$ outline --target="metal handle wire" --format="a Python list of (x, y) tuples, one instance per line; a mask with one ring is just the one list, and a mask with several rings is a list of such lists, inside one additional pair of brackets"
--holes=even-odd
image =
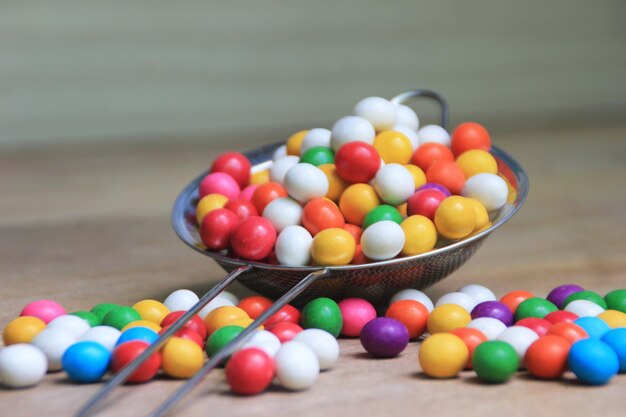
[(441, 112), (441, 126), (445, 129), (447, 129), (449, 121), (449, 107), (447, 101), (444, 96), (435, 91), (427, 89), (415, 89), (400, 94), (391, 99), (392, 102), (396, 104), (405, 104), (416, 98), (425, 97), (433, 99), (438, 102)]

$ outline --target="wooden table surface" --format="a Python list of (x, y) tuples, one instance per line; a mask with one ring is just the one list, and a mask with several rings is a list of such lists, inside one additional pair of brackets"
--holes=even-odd
[[(0, 327), (16, 316), (24, 304), (36, 299), (51, 297), (71, 310), (86, 309), (99, 302), (133, 303), (144, 298), (162, 299), (178, 287), (203, 292), (224, 275), (214, 262), (188, 249), (174, 234), (169, 223), (169, 209), (179, 190), (192, 178), (207, 167), (214, 156), (222, 151), (200, 142), (171, 143), (147, 146), (120, 143), (105, 147), (90, 146), (2, 152), (0, 162)], [(465, 266), (427, 291), (434, 298), (468, 283), (486, 284), (499, 296), (514, 289), (525, 289), (543, 297), (556, 285), (573, 282), (602, 293), (626, 286), (626, 192), (626, 125), (600, 128), (553, 129), (497, 136), (493, 141), (516, 157), (527, 170), (531, 183), (528, 202), (510, 222), (495, 232)], [(248, 399), (229, 394), (221, 371), (216, 371), (176, 409), (176, 415), (193, 416), (307, 415), (348, 416), (388, 415), (401, 416), (516, 415), (623, 416), (626, 375), (617, 376), (607, 387), (588, 387), (577, 384), (571, 374), (556, 382), (541, 382), (521, 373), (503, 385), (480, 385), (472, 372), (464, 372), (459, 379), (431, 381), (422, 375), (416, 358), (420, 343), (412, 343), (397, 359), (370, 360), (356, 340), (341, 339), (341, 358), (336, 368), (322, 374), (312, 389), (294, 394), (276, 388)], [(0, 416), (71, 415), (101, 384), (74, 385), (61, 373), (49, 374), (37, 388), (19, 390), (0, 390)], [(142, 415), (182, 382), (162, 379), (145, 385), (119, 388), (98, 415), (122, 417)], [(238, 295), (249, 294), (244, 288), (235, 285), (230, 289)]]

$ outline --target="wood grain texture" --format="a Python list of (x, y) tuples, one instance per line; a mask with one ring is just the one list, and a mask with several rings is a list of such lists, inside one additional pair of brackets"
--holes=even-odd
[[(73, 311), (106, 301), (129, 304), (145, 298), (163, 299), (171, 290), (186, 287), (202, 293), (224, 275), (216, 265), (180, 243), (169, 226), (169, 209), (178, 191), (222, 150), (209, 143), (170, 143), (154, 149), (122, 143), (112, 147), (89, 146), (8, 152), (0, 155), (0, 326), (4, 326), (27, 302), (43, 297), (56, 299)], [(434, 299), (467, 283), (487, 284), (499, 296), (513, 289), (526, 289), (543, 296), (556, 285), (572, 281), (602, 293), (626, 285), (625, 195), (626, 169), (626, 125), (611, 128), (544, 131), (495, 137), (493, 141), (516, 157), (528, 171), (531, 191), (525, 207), (508, 223), (493, 234), (471, 260), (452, 275), (427, 291)], [(178, 408), (176, 415), (193, 416), (217, 415), (225, 417), (257, 415), (288, 416), (338, 415), (351, 416), (479, 415), (490, 416), (566, 415), (571, 416), (623, 416), (623, 393), (626, 388), (626, 376), (619, 375), (606, 387), (592, 388), (578, 385), (570, 374), (557, 382), (541, 382), (521, 374), (505, 385), (481, 385), (470, 371), (455, 380), (435, 381), (423, 377), (416, 359), (419, 343), (412, 343), (398, 359), (370, 360), (355, 340), (341, 340), (342, 354), (337, 368), (323, 373), (313, 389), (291, 394), (278, 389), (249, 399), (229, 394), (221, 371), (217, 371)], [(24, 390), (0, 390), (0, 414), (15, 417), (39, 415), (59, 416), (72, 414), (100, 385), (73, 385), (60, 373), (48, 375), (40, 387)], [(122, 387), (99, 415), (120, 417), (142, 415), (182, 382), (160, 379), (147, 385)], [(248, 293), (237, 285), (232, 290), (240, 295)]]

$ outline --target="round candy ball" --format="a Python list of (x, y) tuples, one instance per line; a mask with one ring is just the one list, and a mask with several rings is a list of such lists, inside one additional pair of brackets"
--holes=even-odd
[(104, 325), (99, 325), (101, 326), (96, 326), (87, 331), (79, 340), (82, 341), (91, 341), (96, 342), (103, 346), (110, 352), (112, 352), (121, 334), (121, 331), (113, 327)]
[(576, 292), (584, 291), (583, 287), (573, 284), (566, 284), (557, 287), (551, 290), (546, 298), (549, 301), (556, 305), (560, 310), (564, 307), (563, 303), (567, 297)]
[(409, 333), (406, 327), (399, 321), (391, 318), (381, 317), (370, 321), (361, 329), (360, 340), (362, 345), (369, 354), (377, 358), (388, 358), (397, 356), (405, 349), (409, 341)]
[(279, 263), (282, 265), (295, 266), (305, 266), (310, 264), (311, 258), (311, 249), (313, 238), (309, 232), (304, 227), (297, 225), (287, 227), (281, 231), (277, 238), (275, 246), (275, 253)]
[(223, 250), (229, 247), (231, 236), (240, 219), (235, 213), (225, 208), (219, 208), (211, 211), (204, 216), (200, 225), (199, 232), (202, 242), (209, 250)]
[(38, 300), (30, 303), (25, 306), (20, 313), (20, 316), (30, 316), (39, 318), (47, 324), (55, 318), (66, 314), (64, 307), (60, 304), (52, 300)]
[(407, 299), (414, 300), (419, 302), (426, 307), (429, 313), (434, 309), (434, 305), (428, 296), (424, 292), (414, 289), (405, 289), (400, 291), (393, 295), (390, 301), (390, 305), (398, 301)]
[(200, 199), (196, 207), (196, 220), (199, 225), (201, 225), (204, 218), (207, 214), (214, 210), (222, 208), (227, 204), (228, 200), (226, 196), (219, 194), (214, 193), (206, 195)]
[(334, 164), (325, 164), (318, 166), (324, 173), (327, 177), (329, 182), (329, 189), (325, 197), (335, 202), (338, 202), (342, 194), (349, 184), (338, 175), (335, 165)]
[(307, 163), (316, 166), (320, 166), (326, 164), (334, 164), (334, 152), (331, 148), (324, 146), (316, 146), (310, 148), (304, 153), (300, 159), (300, 162)]
[(488, 341), (488, 339), (483, 332), (478, 329), (474, 328), (463, 327), (463, 328), (454, 329), (450, 333), (460, 338), (464, 342), (467, 347), (469, 355), (468, 360), (466, 365), (466, 369), (472, 369), (472, 359), (473, 353), (476, 347), (482, 343)]
[(277, 233), (279, 233), (287, 227), (296, 225), (300, 225), (303, 213), (303, 208), (297, 201), (289, 197), (284, 197), (275, 199), (266, 206), (262, 214), (264, 218), (268, 219), (274, 227)]
[(602, 385), (607, 383), (618, 373), (620, 365), (618, 357), (615, 351), (606, 343), (597, 339), (581, 340), (573, 344), (569, 352), (568, 359), (568, 365), (580, 381), (590, 385)]
[(251, 164), (247, 157), (241, 153), (237, 152), (226, 152), (217, 157), (214, 161), (210, 169), (210, 172), (220, 172), (228, 174), (234, 179), (241, 188), (245, 187), (249, 183)]
[[(191, 316), (191, 318), (181, 327), (187, 328), (196, 332), (201, 337), (206, 340), (207, 336), (207, 329), (205, 324), (198, 314), (196, 314)], [(173, 325), (187, 312), (183, 310), (175, 311), (169, 313), (162, 321), (160, 325), (164, 327)]]
[(470, 284), (462, 287), (457, 291), (463, 293), (470, 295), (478, 303), (486, 301), (496, 301), (497, 299), (494, 293), (488, 288), (484, 286), (476, 284)]
[(238, 307), (230, 305), (231, 306), (224, 306), (218, 307), (209, 312), (205, 318), (204, 323), (206, 327), (207, 333), (209, 336), (219, 328), (228, 324), (228, 323), (238, 319), (249, 318), (248, 314), (242, 309)]
[(534, 331), (527, 327), (521, 326), (511, 326), (506, 329), (497, 336), (496, 340), (508, 343), (510, 345), (514, 348), (522, 364), (526, 353), (526, 352), (532, 343), (534, 343), (540, 336)]
[(345, 224), (345, 220), (339, 208), (334, 202), (327, 198), (317, 198), (309, 201), (304, 207), (302, 215), (302, 225), (314, 236), (321, 231), (330, 228), (343, 228)]
[(608, 292), (604, 297), (607, 304), (607, 308), (610, 309), (620, 311), (626, 314), (626, 289), (619, 289)]
[(554, 335), (562, 337), (566, 340), (571, 344), (575, 343), (579, 340), (588, 338), (587, 334), (582, 327), (570, 322), (564, 322), (560, 323), (554, 324), (548, 329), (547, 335)]
[(526, 291), (516, 290), (518, 291), (513, 291), (506, 294), (500, 298), (500, 301), (509, 307), (510, 310), (515, 314), (516, 310), (520, 303), (529, 298), (534, 297), (534, 294)]
[(41, 332), (46, 328), (46, 324), (41, 318), (30, 316), (21, 316), (14, 319), (6, 325), (3, 331), (3, 339), (5, 346), (20, 343), (29, 343)]
[(73, 381), (83, 383), (89, 383), (96, 382), (102, 379), (108, 368), (111, 356), (110, 351), (105, 347), (97, 342), (89, 341), (80, 341), (70, 346), (63, 355), (61, 361), (63, 369)]
[(303, 328), (299, 325), (295, 323), (286, 321), (277, 322), (267, 326), (266, 329), (270, 332), (277, 337), (280, 343), (284, 343), (293, 340), (297, 335), (303, 331)]
[(76, 337), (70, 332), (61, 328), (49, 328), (51, 329), (46, 329), (40, 333), (32, 340), (32, 344), (41, 350), (46, 357), (48, 365), (47, 370), (50, 371), (57, 371), (61, 369), (61, 359), (66, 350), (77, 341)]
[(283, 184), (286, 173), (301, 160), (299, 157), (294, 155), (289, 155), (278, 159), (275, 161), (270, 169), (270, 181), (277, 183)]
[(90, 327), (94, 327), (100, 325), (101, 323), (100, 317), (99, 319), (94, 313), (87, 311), (75, 311), (68, 314), (76, 316), (84, 320), (88, 323)]
[(396, 208), (392, 206), (385, 204), (376, 207), (369, 212), (368, 212), (363, 221), (362, 229), (366, 229), (373, 224), (385, 220), (389, 220), (399, 224), (402, 222), (402, 216)]
[(41, 381), (46, 373), (47, 367), (47, 361), (46, 357), (42, 351), (33, 345), (23, 343), (19, 343), (3, 348), (0, 352), (0, 383), (5, 386), (11, 388), (23, 388), (36, 385)]
[(384, 260), (393, 258), (399, 254), (404, 246), (405, 240), (404, 231), (398, 223), (388, 220), (385, 220), (375, 223), (363, 231), (361, 242), (363, 252), (366, 257), (373, 260)]
[(491, 383), (503, 383), (510, 379), (516, 371), (519, 365), (519, 358), (517, 353), (513, 347), (507, 343), (502, 341), (487, 341), (477, 346), (473, 353), (472, 365), (474, 369), (481, 380)]
[(463, 153), (473, 149), (478, 149), (488, 151), (491, 146), (491, 139), (487, 130), (480, 124), (473, 122), (465, 122), (458, 125), (452, 133), (451, 142), (451, 149), (455, 155), (462, 155)]
[(339, 206), (342, 213), (345, 218), (346, 222), (357, 225), (361, 225), (367, 213), (380, 204), (380, 199), (373, 187), (367, 184), (353, 184), (348, 186), (339, 199)]
[[(186, 289), (178, 289), (169, 294), (164, 300), (163, 305), (169, 310), (163, 317), (167, 316), (170, 312), (177, 311), (185, 311), (189, 309), (196, 304), (200, 300), (196, 293), (190, 290)], [(162, 313), (166, 311), (163, 309)]]
[(406, 299), (408, 300), (400, 300), (393, 303), (389, 306), (385, 313), (385, 317), (396, 319), (405, 325), (409, 333), (409, 338), (414, 339), (420, 337), (426, 330), (429, 313), (428, 309), (421, 303), (415, 300)]
[(249, 260), (258, 261), (267, 257), (274, 247), (277, 235), (274, 227), (269, 220), (262, 217), (252, 216), (238, 222), (231, 236), (231, 246), (236, 255)]
[(532, 317), (543, 318), (548, 314), (552, 312), (559, 310), (554, 304), (542, 298), (536, 297), (532, 297), (525, 300), (519, 304), (516, 310), (515, 315), (515, 320), (518, 321), (524, 318)]
[(489, 152), (478, 149), (473, 149), (465, 152), (457, 157), (456, 162), (463, 171), (466, 177), (467, 178), (480, 173), (488, 173), (497, 174), (497, 163), (494, 157)]
[(364, 142), (369, 144), (373, 144), (375, 136), (375, 130), (371, 123), (367, 119), (356, 116), (349, 116), (339, 119), (333, 126), (331, 132), (331, 148), (336, 152), (344, 145), (350, 142), (359, 141)]
[(427, 326), (429, 333), (433, 334), (449, 332), (455, 329), (467, 326), (470, 323), (471, 319), (470, 313), (464, 308), (456, 304), (443, 304), (434, 308), (428, 317)]
[(449, 333), (441, 333), (430, 336), (421, 344), (418, 355), (420, 365), (425, 374), (434, 378), (449, 378), (456, 377), (465, 367), (468, 362), (469, 354), (468, 348), (461, 338)]
[(301, 323), (303, 328), (318, 328), (326, 331), (336, 337), (339, 335), (343, 327), (343, 319), (341, 310), (337, 303), (330, 298), (320, 297), (308, 302), (302, 310)]
[(402, 165), (395, 163), (388, 163), (377, 171), (374, 180), (374, 188), (382, 200), (387, 203), (393, 205), (398, 205), (406, 201), (415, 192), (415, 182), (413, 177), (409, 171)]
[(524, 360), (527, 368), (531, 375), (541, 379), (557, 379), (564, 373), (567, 368), (567, 359), (571, 344), (565, 339), (559, 336), (551, 335), (547, 335), (541, 337), (529, 346), (526, 352)]
[(508, 187), (506, 183), (502, 178), (495, 174), (487, 173), (479, 173), (467, 179), (461, 192), (464, 197), (474, 198), (484, 205), (487, 211), (491, 212), (499, 209), (506, 204), (508, 196)]
[(354, 114), (367, 120), (372, 124), (376, 131), (380, 131), (393, 128), (397, 121), (397, 110), (395, 105), (385, 98), (379, 97), (369, 97), (361, 100), (357, 103), (354, 109)]
[(129, 341), (142, 341), (151, 344), (155, 342), (159, 337), (158, 333), (150, 329), (143, 327), (134, 327), (129, 329), (122, 332), (116, 343), (116, 346)]
[(471, 296), (465, 293), (459, 292), (452, 292), (445, 294), (438, 299), (435, 305), (437, 307), (446, 304), (452, 304), (460, 306), (464, 309), (470, 314), (478, 302)]
[(338, 305), (341, 311), (343, 322), (343, 326), (341, 332), (342, 336), (353, 337), (358, 337), (364, 325), (370, 321), (376, 318), (376, 311), (372, 304), (365, 299), (357, 298), (348, 298), (339, 302)]
[(409, 107), (405, 105), (401, 104), (396, 104), (397, 119), (396, 126), (394, 126), (394, 130), (400, 126), (403, 126), (415, 132), (419, 129), (419, 121), (418, 117), (414, 111)]
[(343, 228), (331, 228), (320, 231), (313, 239), (311, 249), (311, 255), (313, 260), (319, 265), (346, 265), (351, 262), (355, 254), (356, 244), (351, 234)]
[(70, 332), (77, 338), (80, 338), (86, 332), (92, 328), (85, 320), (73, 315), (64, 315), (56, 318), (50, 322), (46, 328), (61, 328)]
[(418, 130), (418, 136), (420, 140), (420, 146), (428, 143), (436, 143), (444, 146), (449, 148), (451, 142), (449, 133), (441, 126), (430, 124), (432, 125), (426, 125)]
[(117, 307), (120, 307), (120, 305), (113, 303), (101, 303), (96, 305), (89, 311), (91, 312), (97, 316), (101, 321), (108, 312)]
[(574, 320), (574, 323), (584, 329), (590, 338), (603, 338), (604, 334), (611, 330), (610, 326), (606, 322), (599, 318), (595, 317), (581, 317)]
[(433, 163), (439, 160), (454, 161), (454, 157), (450, 149), (443, 144), (430, 142), (421, 145), (415, 150), (410, 162), (426, 172)]
[(505, 304), (498, 301), (484, 301), (477, 304), (471, 311), (471, 317), (475, 319), (483, 317), (491, 317), (499, 320), (507, 327), (512, 325), (514, 320), (513, 314)]
[[(111, 370), (115, 373), (134, 360), (140, 355), (149, 347), (149, 343), (143, 340), (131, 340), (118, 345), (112, 353), (111, 362)], [(130, 376), (127, 381), (131, 383), (139, 383), (146, 382), (154, 378), (160, 369), (161, 365), (161, 354), (157, 351), (148, 357)]]
[[(171, 312), (170, 310), (165, 304), (155, 300), (149, 299), (139, 301), (132, 306), (140, 315), (143, 320), (147, 320), (152, 322), (156, 324), (160, 324), (164, 317)], [(177, 308), (178, 311), (182, 308)]]
[(606, 310), (608, 306), (606, 302), (602, 296), (595, 292), (588, 290), (581, 291), (575, 292), (569, 295), (563, 302), (563, 308), (566, 308), (569, 303), (576, 300), (585, 300), (593, 302), (601, 307)]
[(393, 163), (400, 164), (407, 164), (411, 159), (413, 152), (413, 146), (409, 138), (402, 132), (395, 130), (386, 130), (379, 133), (375, 138), (373, 145), (379, 154), (382, 160), (387, 164)]
[(287, 197), (288, 194), (287, 191), (283, 185), (276, 182), (267, 182), (259, 185), (254, 191), (251, 198), (251, 202), (255, 207), (257, 209), (257, 213), (262, 213), (266, 206), (273, 200), (277, 198), (283, 197)]
[(579, 299), (581, 300), (574, 300), (567, 304), (565, 310), (573, 313), (581, 317), (597, 316), (605, 311), (602, 307), (592, 301)]
[(308, 132), (308, 130), (302, 130), (295, 133), (288, 138), (286, 142), (286, 151), (288, 155), (293, 155), (300, 156), (300, 150), (301, 144), (304, 138)]
[(615, 328), (626, 327), (626, 313), (616, 310), (607, 310), (597, 315), (598, 318), (606, 322), (611, 328)]
[(467, 325), (467, 327), (472, 328), (476, 328), (480, 330), (487, 336), (489, 340), (495, 340), (507, 327), (501, 320), (491, 317), (480, 317), (470, 321)]
[(245, 342), (241, 348), (242, 349), (253, 347), (258, 348), (262, 350), (267, 353), (270, 357), (274, 357), (280, 348), (281, 344), (282, 344), (278, 337), (272, 333), (266, 330), (260, 330), (253, 332), (253, 335)]
[(460, 194), (466, 181), (466, 176), (462, 168), (454, 161), (439, 160), (432, 163), (426, 172), (426, 177), (429, 182), (439, 183), (447, 188), (453, 194)]
[(239, 185), (233, 177), (223, 172), (215, 172), (209, 174), (202, 179), (199, 186), (199, 196), (203, 197), (210, 194), (220, 194), (230, 199), (234, 199), (238, 197), (241, 190)]
[(610, 346), (614, 350), (618, 357), (620, 365), (619, 373), (626, 373), (626, 328), (616, 328), (618, 329), (613, 329), (607, 332), (603, 335), (601, 340)]
[(328, 148), (330, 145), (331, 131), (327, 129), (323, 128), (316, 128), (309, 130), (302, 140), (300, 147), (301, 162), (308, 162), (303, 160), (310, 149), (320, 147)]
[(361, 141), (350, 142), (342, 146), (337, 152), (335, 156), (335, 166), (340, 177), (350, 183), (367, 183), (373, 179), (381, 165), (381, 160), (379, 154), (373, 146)]
[(206, 342), (205, 348), (207, 355), (211, 358), (221, 350), (240, 334), (244, 329), (242, 326), (226, 325), (213, 332)]
[(471, 234), (475, 228), (477, 221), (476, 211), (469, 199), (459, 196), (450, 196), (443, 200), (437, 208), (434, 218), (434, 222), (438, 232), (446, 238), (455, 240), (464, 238)]
[(423, 189), (417, 191), (407, 199), (407, 213), (409, 216), (416, 215), (421, 215), (433, 220), (438, 207), (447, 197), (445, 193), (436, 189)]
[(141, 320), (141, 317), (137, 311), (130, 307), (125, 306), (121, 306), (115, 308), (110, 311), (104, 316), (102, 321), (103, 325), (110, 326), (120, 330), (128, 324), (134, 321)]
[(233, 200), (229, 200), (224, 207), (229, 210), (236, 214), (239, 219), (244, 219), (251, 216), (255, 216), (259, 215), (255, 206), (248, 200), (241, 197)]
[(257, 394), (264, 391), (271, 383), (275, 373), (275, 367), (274, 360), (264, 351), (258, 348), (251, 348), (243, 349), (234, 353), (227, 364), (225, 371), (226, 378), (232, 391), (238, 394), (249, 395)]
[(304, 203), (314, 198), (324, 197), (328, 191), (329, 185), (328, 179), (322, 170), (315, 166), (307, 163), (298, 163), (286, 172), (284, 185), (289, 195), (300, 202)]
[(578, 317), (577, 315), (568, 311), (563, 310), (560, 310), (547, 314), (544, 319), (554, 324), (565, 322), (569, 322), (571, 323), (575, 321)]
[(162, 368), (165, 374), (174, 378), (189, 378), (195, 374), (202, 366), (204, 361), (204, 356), (202, 348), (197, 344), (191, 340), (176, 337), (172, 337), (166, 343), (161, 351), (162, 359)]
[(275, 357), (276, 375), (281, 386), (289, 390), (303, 390), (311, 387), (319, 377), (320, 367), (316, 354), (306, 344), (296, 341), (289, 341), (281, 346)]
[(412, 215), (402, 220), (401, 227), (405, 235), (405, 242), (401, 252), (403, 256), (411, 256), (427, 252), (431, 250), (435, 247), (437, 240), (437, 231), (433, 222), (425, 216), (417, 215)]
[(521, 326), (526, 327), (532, 330), (541, 337), (547, 334), (547, 332), (552, 325), (553, 324), (544, 319), (533, 317), (528, 317), (517, 321), (515, 324), (517, 326)]
[(337, 339), (329, 333), (321, 329), (308, 328), (298, 333), (293, 340), (299, 342), (306, 344), (317, 356), (320, 366), (320, 370), (327, 370), (335, 366), (339, 358), (340, 348)]

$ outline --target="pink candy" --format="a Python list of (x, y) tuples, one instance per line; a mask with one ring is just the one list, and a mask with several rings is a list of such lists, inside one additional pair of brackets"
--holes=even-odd
[(357, 337), (361, 334), (361, 329), (370, 321), (377, 317), (376, 311), (372, 304), (366, 300), (358, 298), (347, 298), (338, 303), (343, 319), (342, 335), (350, 337)]
[(52, 300), (39, 300), (30, 303), (24, 307), (19, 316), (30, 316), (37, 317), (44, 321), (46, 324), (48, 323), (57, 317), (66, 314), (64, 307), (58, 303)]
[(226, 196), (229, 200), (237, 198), (241, 191), (237, 182), (228, 174), (220, 172), (214, 172), (204, 177), (199, 186), (200, 198), (204, 197), (205, 195), (217, 193)]

